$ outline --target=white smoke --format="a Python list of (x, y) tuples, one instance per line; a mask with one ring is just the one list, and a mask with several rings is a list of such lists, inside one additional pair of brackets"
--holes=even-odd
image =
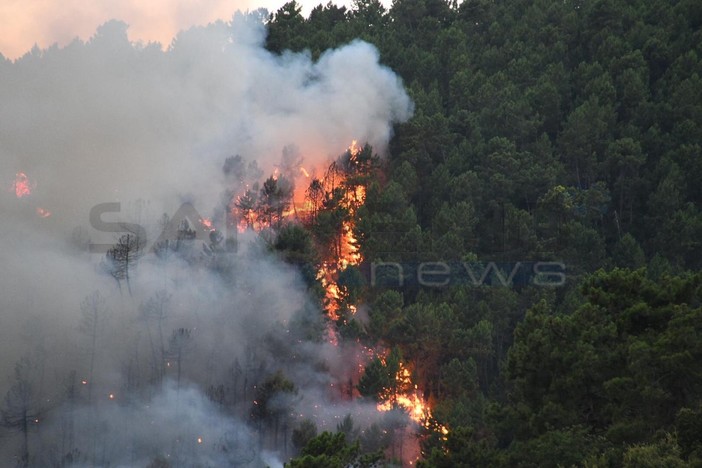
[[(314, 404), (328, 405), (334, 376), (321, 363), (336, 365), (344, 359), (326, 347), (307, 343), (294, 335), (296, 321), (318, 322), (321, 313), (307, 296), (299, 273), (262, 251), (255, 240), (240, 239), (243, 245), (227, 279), (175, 259), (165, 263), (152, 254), (142, 257), (132, 279), (132, 295), (99, 269), (102, 254), (88, 254), (84, 248), (87, 240), (116, 241), (112, 235), (98, 232), (88, 216), (92, 207), (105, 202), (122, 202), (118, 219), (153, 227), (164, 212), (172, 215), (183, 200), (191, 201), (205, 217), (219, 204), (224, 185), (223, 159), (237, 153), (269, 172), (279, 160), (284, 146), (296, 145), (309, 168), (322, 168), (355, 138), (382, 152), (390, 140), (393, 124), (410, 118), (413, 106), (396, 74), (381, 64), (375, 47), (359, 41), (325, 53), (316, 62), (306, 53), (271, 54), (264, 49), (265, 29), (258, 16), (237, 15), (230, 23), (217, 23), (180, 33), (168, 51), (129, 42), (126, 24), (114, 20), (101, 26), (89, 41), (35, 52), (14, 62), (0, 60), (0, 261), (0, 355), (1, 397), (12, 384), (12, 368), (22, 355), (31, 355), (34, 386), (50, 416), (32, 438), (34, 462), (55, 462), (70, 445), (84, 448), (75, 464), (103, 463), (94, 459), (98, 441), (106, 461), (116, 466), (143, 465), (158, 456), (173, 454), (183, 466), (193, 463), (218, 464), (223, 452), (253, 446), (246, 421), (224, 413), (203, 395), (210, 386), (226, 381), (240, 417), (245, 414), (253, 396), (242, 391), (244, 384), (286, 365), (287, 375), (302, 389), (297, 402), (302, 413), (317, 413), (330, 424), (357, 408), (344, 403), (320, 410)], [(146, 381), (155, 355), (177, 327), (192, 331), (192, 344), (182, 363), (182, 386), (174, 388), (175, 368), (168, 368), (163, 388)], [(80, 302), (97, 290), (105, 300), (95, 348), (84, 328)], [(167, 315), (157, 321), (143, 312), (146, 303), (156, 297), (166, 298)], [(33, 193), (18, 199), (12, 185), (18, 172), (27, 174)], [(88, 441), (96, 423), (108, 434), (119, 434), (117, 440)], [(17, 440), (0, 437), (0, 457), (16, 453)], [(78, 385), (74, 409), (66, 401), (69, 374)], [(265, 455), (272, 464), (276, 455), (256, 453), (252, 467)], [(46, 219), (37, 214), (38, 207), (52, 213)], [(93, 378), (88, 382), (89, 362), (94, 362)], [(67, 433), (76, 438), (72, 445), (66, 442)], [(151, 427), (164, 429), (154, 437)], [(243, 370), (233, 378), (236, 364)]]
[[(261, 22), (238, 14), (231, 23), (218, 23), (180, 33), (169, 51), (163, 52), (157, 47), (143, 47), (128, 42), (126, 24), (115, 21), (102, 25), (86, 45), (78, 41), (62, 49), (53, 48), (0, 66), (0, 181), (8, 188), (16, 173), (22, 171), (36, 184), (35, 196), (64, 223), (84, 221), (91, 204), (140, 199), (160, 201), (193, 195), (201, 205), (214, 204), (219, 192), (223, 158), (237, 153), (269, 170), (279, 161), (283, 146), (295, 143), (310, 167), (342, 152), (353, 139), (372, 144), (381, 153), (391, 136), (392, 123), (406, 120), (411, 114), (412, 105), (397, 76), (381, 65), (375, 47), (359, 41), (326, 53), (315, 63), (307, 53), (272, 55), (262, 48), (266, 32)], [(8, 191), (2, 195), (2, 207), (14, 201)]]

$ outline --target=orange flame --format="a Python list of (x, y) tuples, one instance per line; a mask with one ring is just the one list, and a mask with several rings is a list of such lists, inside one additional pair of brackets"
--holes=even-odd
[(431, 415), (430, 411), (419, 394), (418, 385), (413, 385), (411, 379), (411, 373), (402, 362), (395, 378), (398, 392), (394, 393), (391, 389), (385, 389), (383, 393), (379, 395), (381, 400), (376, 406), (379, 411), (391, 411), (395, 406), (399, 406), (407, 411), (411, 419), (423, 426)]
[(352, 140), (352, 141), (351, 145), (347, 148), (352, 157), (352, 159), (356, 157), (360, 152), (362, 150), (358, 147), (357, 142), (357, 140)]
[(391, 389), (386, 389), (379, 395), (380, 401), (377, 405), (377, 410), (383, 412), (390, 411), (396, 407), (399, 407), (405, 410), (413, 421), (427, 429), (431, 429), (438, 430), (445, 439), (449, 431), (446, 426), (438, 424), (432, 420), (432, 416), (431, 409), (423, 398), (417, 385), (412, 383), (410, 370), (401, 362), (400, 367), (395, 378), (397, 392), (394, 393)]
[(21, 198), (30, 195), (32, 191), (32, 187), (28, 177), (24, 172), (17, 172), (13, 187), (17, 198)]
[(50, 211), (40, 207), (37, 207), (36, 209), (36, 213), (42, 218), (47, 218), (51, 216), (51, 212)]

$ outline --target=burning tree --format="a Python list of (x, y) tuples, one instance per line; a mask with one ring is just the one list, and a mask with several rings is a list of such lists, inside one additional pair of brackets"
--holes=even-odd
[(258, 184), (255, 183), (253, 189), (246, 190), (244, 194), (237, 198), (234, 204), (234, 208), (239, 212), (239, 217), (244, 219), (246, 222), (246, 227), (252, 229), (256, 219), (256, 211), (258, 204)]
[(398, 387), (402, 383), (397, 381), (397, 376), (401, 370), (401, 354), (398, 348), (394, 348), (385, 359), (379, 356), (374, 359), (366, 366), (364, 374), (361, 378), (357, 387), (362, 396), (370, 397), (379, 402), (384, 402), (388, 400), (393, 400), (395, 396), (402, 392), (403, 389)]
[(30, 195), (32, 192), (32, 185), (29, 180), (28, 176), (22, 172), (17, 172), (15, 180), (13, 186), (14, 191), (17, 198), (21, 198)]
[(294, 187), (291, 181), (284, 177), (278, 177), (270, 176), (264, 183), (259, 196), (257, 207), (259, 219), (266, 221), (268, 227), (280, 227), (283, 218), (283, 214), (288, 210), (292, 202), (293, 192)]
[(323, 200), (325, 195), (324, 187), (321, 179), (315, 178), (310, 183), (305, 193), (305, 198), (308, 202), (311, 208), (310, 213), (312, 219), (316, 219)]

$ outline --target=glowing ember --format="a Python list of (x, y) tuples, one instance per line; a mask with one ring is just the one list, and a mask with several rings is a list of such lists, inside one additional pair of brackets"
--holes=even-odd
[(301, 172), (304, 176), (304, 177), (309, 178), (310, 176), (309, 172), (303, 167), (301, 167), (299, 168)]
[(115, 395), (111, 393), (109, 395), (109, 399), (112, 400), (115, 398)]
[(211, 219), (207, 218), (201, 218), (200, 221), (202, 225), (204, 228), (209, 230), (212, 231), (214, 230), (213, 224)]
[(37, 214), (41, 217), (43, 218), (47, 218), (51, 216), (51, 212), (43, 208), (39, 207), (37, 207), (36, 210)]
[(24, 172), (18, 172), (16, 176), (13, 186), (15, 193), (17, 198), (21, 198), (30, 195), (32, 191), (32, 187), (28, 177)]
[(203, 440), (201, 437), (198, 437), (197, 440), (198, 444), (202, 444)]

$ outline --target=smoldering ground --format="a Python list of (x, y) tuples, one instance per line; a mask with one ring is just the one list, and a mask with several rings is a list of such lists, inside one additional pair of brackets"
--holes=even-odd
[[(146, 226), (149, 233), (157, 232), (161, 213), (173, 213), (183, 200), (191, 200), (204, 217), (212, 215), (228, 185), (221, 168), (225, 157), (239, 153), (269, 173), (280, 158), (282, 149), (293, 143), (309, 166), (322, 166), (353, 140), (366, 141), (381, 151), (388, 143), (393, 123), (408, 119), (413, 108), (397, 76), (380, 64), (376, 49), (360, 41), (326, 53), (315, 63), (307, 53), (269, 54), (262, 46), (266, 34), (259, 15), (237, 15), (230, 21), (182, 32), (165, 53), (159, 46), (129, 43), (124, 22), (112, 21), (101, 26), (90, 40), (33, 52), (13, 62), (0, 61), (0, 252), (0, 374), (6, 425), (0, 444), (0, 457), (36, 465), (54, 464), (132, 466), (162, 460), (175, 465), (260, 465), (291, 454), (289, 433), (300, 418), (314, 418), (322, 428), (331, 429), (347, 413), (359, 414), (359, 425), (373, 422), (374, 406), (350, 402), (339, 395), (338, 366), (357, 358), (356, 353), (311, 340), (305, 330), (324, 327), (318, 305), (308, 297), (298, 270), (271, 256), (255, 237), (239, 236), (239, 249), (227, 259), (227, 273), (204, 266), (202, 242), (195, 244), (190, 260), (176, 255), (164, 259), (148, 252), (137, 261), (129, 292), (99, 267), (105, 256), (87, 252), (88, 242), (116, 242), (116, 236), (95, 231), (88, 216), (95, 204), (119, 201), (123, 208), (116, 218)], [(260, 384), (281, 369), (295, 390), (271, 400), (279, 421), (253, 424), (251, 414)], [(12, 183), (20, 172), (26, 174), (31, 193), (18, 197)], [(24, 408), (34, 416), (24, 429), (15, 414)]]

